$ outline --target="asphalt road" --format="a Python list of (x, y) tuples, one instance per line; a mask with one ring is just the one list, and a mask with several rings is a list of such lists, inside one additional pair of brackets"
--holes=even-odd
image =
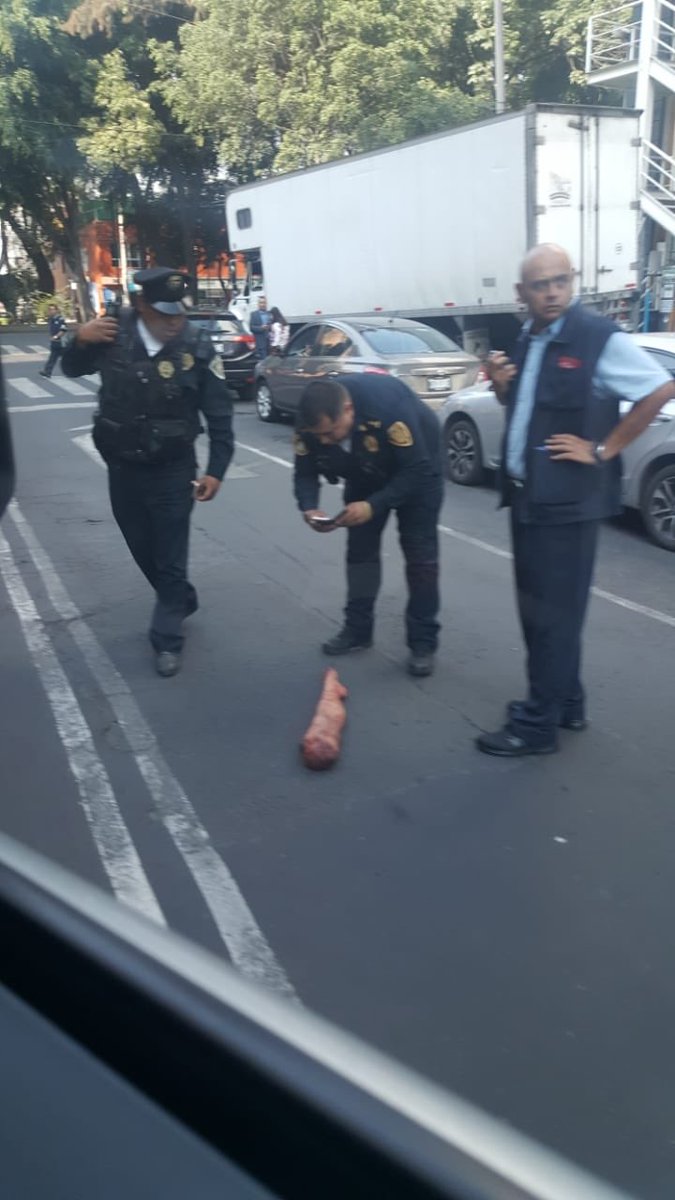
[[(472, 748), (475, 731), (500, 725), (505, 701), (523, 694), (523, 658), (512, 595), (505, 520), (489, 490), (448, 489), (442, 516), (443, 641), (435, 677), (415, 683), (404, 674), (402, 568), (394, 536), (389, 536), (375, 650), (338, 664), (350, 692), (348, 729), (341, 763), (330, 775), (309, 774), (299, 763), (298, 743), (316, 704), (324, 665), (319, 643), (339, 627), (343, 590), (343, 533), (318, 537), (301, 524), (290, 495), (290, 427), (262, 425), (246, 405), (236, 415), (237, 461), (216, 501), (195, 510), (191, 571), (203, 606), (190, 624), (182, 674), (169, 681), (155, 676), (145, 634), (152, 599), (109, 514), (104, 471), (87, 438), (96, 382), (39, 379), (38, 335), (1, 337), (18, 463), (18, 507), (5, 519), (0, 544), (0, 639), (3, 649), (2, 828), (233, 961), (240, 969), (302, 1002), (638, 1195), (665, 1200), (675, 1195), (675, 969), (671, 960), (675, 845), (675, 758), (673, 750), (674, 557), (648, 543), (633, 520), (605, 529), (587, 635), (586, 669), (593, 725), (584, 735), (564, 734), (557, 756), (511, 763), (483, 757)], [(338, 508), (339, 494), (328, 489), (326, 508)]]

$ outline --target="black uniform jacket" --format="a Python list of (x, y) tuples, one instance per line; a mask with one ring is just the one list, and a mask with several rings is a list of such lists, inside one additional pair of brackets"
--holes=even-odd
[(311, 433), (300, 431), (295, 436), (295, 458), (294, 491), (300, 510), (306, 511), (318, 508), (321, 476), (334, 483), (339, 478), (347, 479), (346, 496), (347, 500), (368, 499), (375, 517), (419, 499), (428, 491), (438, 488), (442, 474), (440, 429), (437, 417), (404, 383), (392, 377), (363, 374), (337, 376), (337, 381), (349, 392), (356, 411), (350, 450), (338, 445), (324, 446)]
[[(207, 474), (217, 479), (222, 479), (233, 455), (234, 439), (232, 424), (232, 394), (226, 383), (221, 357), (212, 350), (211, 342), (205, 339), (201, 332), (188, 325), (154, 357), (149, 356), (135, 327), (138, 318), (124, 311), (121, 321), (134, 321), (134, 334), (130, 351), (129, 372), (129, 390), (133, 391), (135, 380), (132, 364), (147, 364), (147, 369), (161, 370), (165, 356), (173, 353), (177, 348), (183, 351), (185, 386), (183, 394), (187, 406), (196, 406), (206, 419), (210, 444)], [(112, 345), (79, 345), (74, 337), (65, 350), (61, 360), (62, 370), (67, 377), (77, 377), (102, 371), (103, 384), (99, 392), (102, 405), (106, 362), (111, 357)]]

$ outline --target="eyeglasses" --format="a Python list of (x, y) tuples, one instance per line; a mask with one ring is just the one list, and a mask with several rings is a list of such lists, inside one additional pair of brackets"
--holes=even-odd
[(573, 277), (569, 274), (562, 274), (558, 276), (530, 281), (525, 282), (526, 287), (537, 293), (543, 293), (547, 291), (552, 287), (561, 290), (570, 284)]

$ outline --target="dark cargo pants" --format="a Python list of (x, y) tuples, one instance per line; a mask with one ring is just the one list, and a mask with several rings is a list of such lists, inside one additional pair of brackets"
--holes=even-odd
[[(405, 559), (408, 599), (405, 615), (407, 645), (414, 651), (435, 652), (440, 625), (437, 619), (439, 607), (439, 555), (437, 522), (443, 495), (443, 479), (431, 480), (426, 489), (397, 510), (399, 542)], [(382, 516), (348, 530), (347, 561), (347, 601), (345, 609), (345, 626), (360, 640), (370, 640), (373, 628), (375, 602), (381, 583), (380, 543), (390, 512), (385, 512)], [(363, 498), (347, 488), (344, 495), (347, 503)]]
[(195, 478), (196, 464), (190, 456), (177, 462), (151, 465), (136, 465), (117, 460), (108, 463), (110, 496), (113, 514), (134, 559), (156, 592), (156, 601), (149, 634), (154, 651), (180, 652), (183, 642), (182, 621), (198, 608), (197, 594), (187, 578), (190, 518), (194, 502), (192, 482)]

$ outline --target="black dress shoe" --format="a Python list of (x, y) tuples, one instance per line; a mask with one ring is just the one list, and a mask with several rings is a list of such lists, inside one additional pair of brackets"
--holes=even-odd
[(588, 727), (589, 721), (584, 717), (563, 716), (560, 718), (559, 727), (568, 730), (576, 732), (584, 731)]
[(364, 640), (360, 638), (347, 628), (344, 628), (332, 638), (323, 643), (322, 648), (323, 652), (328, 655), (335, 656), (341, 655), (366, 649), (372, 646), (372, 638)]
[(426, 677), (431, 675), (434, 670), (435, 661), (433, 652), (421, 651), (411, 651), (407, 664), (407, 670), (410, 675), (414, 677)]
[(157, 652), (155, 664), (157, 672), (161, 677), (171, 677), (176, 675), (180, 669), (181, 663), (181, 659), (179, 654), (166, 651)]
[(512, 758), (530, 755), (540, 755), (553, 753), (558, 749), (555, 742), (540, 744), (529, 742), (516, 734), (507, 726), (494, 733), (483, 733), (476, 738), (476, 747), (484, 753), (495, 756)]

